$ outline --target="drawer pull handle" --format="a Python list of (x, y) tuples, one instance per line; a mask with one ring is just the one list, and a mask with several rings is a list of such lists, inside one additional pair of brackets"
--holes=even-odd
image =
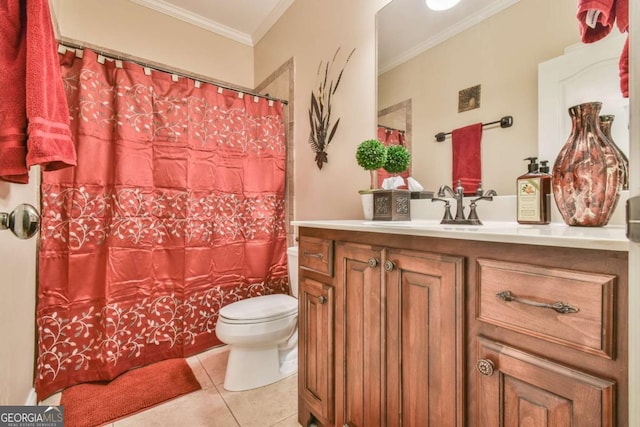
[(537, 307), (546, 308), (554, 310), (559, 313), (563, 314), (576, 313), (579, 311), (579, 308), (575, 307), (570, 304), (558, 301), (552, 304), (545, 303), (516, 297), (511, 291), (503, 291), (496, 294), (497, 297), (502, 300), (508, 302), (516, 302), (527, 305)]
[(495, 367), (495, 365), (491, 360), (487, 359), (480, 359), (477, 363), (477, 368), (478, 370), (482, 375), (489, 376), (493, 375)]
[(377, 259), (372, 257), (368, 261), (368, 266), (371, 268), (376, 268), (378, 266), (379, 262)]
[(388, 272), (390, 272), (394, 270), (395, 268), (395, 263), (389, 260), (386, 260), (384, 264), (384, 270)]
[(321, 259), (323, 258), (323, 254), (321, 253), (314, 253), (306, 251), (303, 252), (304, 256), (314, 258)]
[(324, 295), (320, 295), (322, 296), (319, 296), (318, 301), (319, 304), (324, 304), (327, 300), (327, 299)]

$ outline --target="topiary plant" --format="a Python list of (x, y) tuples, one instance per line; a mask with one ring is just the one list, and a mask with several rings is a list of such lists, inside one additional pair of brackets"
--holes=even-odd
[(356, 151), (356, 158), (358, 165), (369, 171), (371, 178), (370, 189), (375, 189), (377, 184), (375, 177), (374, 171), (384, 166), (387, 160), (387, 149), (378, 139), (369, 139), (371, 140), (366, 140), (359, 144)]
[(401, 145), (392, 145), (387, 147), (387, 151), (386, 162), (382, 167), (391, 174), (395, 174), (404, 172), (408, 167), (411, 160), (411, 156), (407, 148)]

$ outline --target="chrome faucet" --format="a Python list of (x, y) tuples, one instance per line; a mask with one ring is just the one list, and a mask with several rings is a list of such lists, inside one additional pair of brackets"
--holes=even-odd
[(443, 185), (439, 188), (438, 195), (439, 198), (445, 198), (447, 193), (456, 201), (456, 213), (455, 217), (453, 221), (457, 222), (465, 219), (464, 214), (463, 197), (464, 199), (464, 188), (461, 184), (461, 180), (458, 180), (457, 185), (454, 192), (451, 187), (447, 185)]
[[(478, 216), (476, 210), (477, 202), (483, 200), (492, 201), (497, 194), (494, 190), (489, 190), (485, 193), (480, 182), (476, 193), (477, 197), (471, 200), (469, 205), (470, 209), (468, 218), (465, 218), (463, 200), (464, 202), (464, 189), (459, 180), (456, 186), (455, 191), (447, 185), (442, 185), (439, 189), (437, 198), (432, 198), (432, 201), (441, 201), (445, 203), (445, 213), (440, 224), (455, 224), (478, 225), (483, 225)], [(454, 219), (450, 211), (450, 202), (446, 199), (447, 194), (456, 201), (456, 214)]]

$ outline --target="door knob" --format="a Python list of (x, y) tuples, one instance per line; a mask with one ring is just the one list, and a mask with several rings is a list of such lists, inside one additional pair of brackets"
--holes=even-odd
[(495, 365), (491, 360), (487, 359), (480, 359), (477, 363), (477, 368), (478, 370), (482, 375), (489, 376), (493, 375), (495, 367)]
[(386, 260), (384, 264), (384, 267), (385, 271), (390, 272), (394, 270), (396, 266), (394, 265), (396, 264), (389, 260)]
[(368, 261), (368, 265), (370, 268), (374, 268), (378, 266), (379, 262), (376, 258), (370, 258)]

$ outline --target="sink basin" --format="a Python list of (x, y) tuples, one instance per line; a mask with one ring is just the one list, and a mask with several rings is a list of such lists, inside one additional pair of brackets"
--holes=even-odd
[(441, 224), (439, 220), (420, 220), (402, 221), (366, 221), (365, 225), (371, 226), (388, 227), (394, 227), (427, 229), (437, 229), (451, 231), (480, 231), (490, 229), (512, 229), (515, 227), (524, 227), (516, 222), (496, 221), (487, 221), (480, 225), (458, 224)]
[(439, 226), (441, 222), (434, 220), (411, 220), (409, 221), (365, 221), (364, 225), (370, 226), (391, 227), (414, 228), (431, 228), (435, 226)]

